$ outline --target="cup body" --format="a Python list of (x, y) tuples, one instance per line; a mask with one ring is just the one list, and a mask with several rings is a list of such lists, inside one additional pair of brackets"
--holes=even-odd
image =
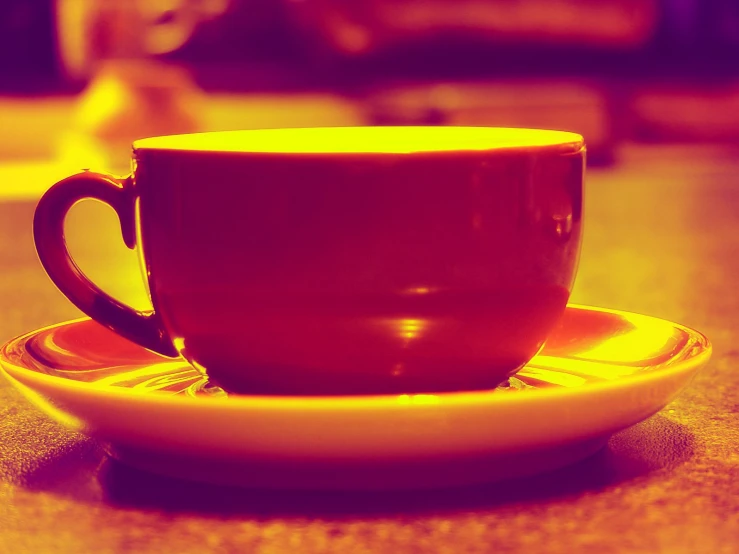
[[(538, 351), (564, 311), (574, 279), (580, 250), (584, 146), (577, 135), (555, 133), (542, 144), (491, 143), (485, 149), (448, 139), (443, 128), (362, 130), (363, 129), (248, 131), (194, 143), (144, 140), (134, 144), (134, 171), (129, 184), (136, 199), (137, 242), (154, 309), (176, 351), (229, 391), (260, 394), (335, 394), (412, 393), (493, 388), (523, 365)], [(238, 145), (245, 135), (258, 145), (258, 135), (284, 141), (287, 147), (252, 148)], [(414, 137), (430, 134), (448, 147), (413, 149)], [(381, 145), (391, 137), (407, 140), (408, 148)], [(505, 135), (513, 130), (488, 130)], [(331, 142), (349, 146), (332, 149)]]

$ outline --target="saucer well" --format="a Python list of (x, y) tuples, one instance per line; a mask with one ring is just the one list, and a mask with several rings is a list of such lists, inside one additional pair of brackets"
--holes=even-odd
[(605, 445), (611, 434), (651, 416), (670, 402), (710, 358), (711, 347), (706, 337), (694, 330), (656, 318), (613, 310), (571, 305), (541, 352), (506, 385), (490, 391), (457, 393), (319, 397), (234, 395), (209, 385), (205, 377), (182, 360), (164, 358), (131, 343), (89, 319), (71, 321), (29, 333), (6, 343), (0, 351), (0, 362), (4, 375), (32, 402), (60, 423), (100, 440), (110, 455), (123, 463), (155, 473), (222, 484), (266, 488), (341, 489), (393, 489), (458, 486), (522, 476), (552, 470), (587, 457)]

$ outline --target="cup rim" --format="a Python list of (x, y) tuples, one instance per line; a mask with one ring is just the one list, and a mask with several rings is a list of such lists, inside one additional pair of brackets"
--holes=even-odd
[(134, 154), (149, 151), (216, 153), (281, 156), (348, 156), (429, 155), (490, 154), (502, 152), (575, 154), (585, 150), (585, 142), (581, 134), (556, 130), (498, 127), (439, 126), (349, 126), (345, 127), (324, 127), (235, 130), (162, 136), (140, 139), (133, 142)]

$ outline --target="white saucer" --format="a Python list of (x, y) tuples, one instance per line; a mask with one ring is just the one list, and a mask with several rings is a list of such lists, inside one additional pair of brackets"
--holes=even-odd
[(6, 377), (35, 404), (59, 422), (101, 440), (111, 455), (126, 464), (160, 474), (203, 481), (260, 488), (379, 489), (457, 486), (521, 476), (554, 469), (587, 457), (602, 447), (612, 433), (637, 423), (660, 410), (676, 396), (710, 357), (712, 347), (702, 333), (648, 316), (570, 305), (544, 349), (505, 387), (493, 391), (391, 396), (292, 397), (230, 395), (209, 386), (203, 377), (183, 361), (163, 358), (131, 343), (86, 318), (35, 331), (8, 342), (0, 352), (0, 364)]

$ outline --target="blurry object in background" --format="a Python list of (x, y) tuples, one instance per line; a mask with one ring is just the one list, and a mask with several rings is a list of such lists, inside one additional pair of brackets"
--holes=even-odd
[(63, 141), (62, 159), (98, 160), (102, 166), (118, 172), (126, 172), (128, 164), (128, 147), (133, 140), (149, 136), (195, 132), (201, 129), (198, 113), (201, 93), (185, 68), (172, 66), (155, 57), (170, 53), (184, 46), (200, 23), (221, 16), (229, 6), (228, 0), (56, 0), (60, 55), (65, 71), (74, 78), (91, 77), (90, 83), (80, 98), (74, 125)]
[(642, 46), (652, 38), (657, 25), (659, 12), (656, 0), (405, 0), (371, 0), (347, 2), (342, 0), (300, 0), (289, 3), (296, 22), (306, 35), (329, 51), (348, 57), (368, 54), (416, 41), (428, 41), (443, 36), (456, 35), (465, 39), (488, 41), (496, 44), (517, 43), (587, 45), (618, 48), (634, 48)]
[(658, 142), (739, 142), (739, 24), (739, 2), (735, 0), (664, 0), (662, 45), (666, 50), (665, 65), (676, 68), (676, 76), (659, 83), (643, 83), (634, 89), (629, 111), (630, 125), (629, 133), (634, 139)]
[[(97, 0), (0, 0), (0, 92), (15, 94), (0, 98), (0, 158), (13, 176), (35, 164), (53, 173), (61, 163), (65, 173), (82, 164), (119, 172), (127, 171), (130, 141), (145, 135), (246, 128), (380, 124), (496, 125), (558, 128), (582, 133), (588, 140), (590, 162), (609, 161), (618, 139), (739, 141), (739, 0)], [(36, 190), (54, 179), (39, 178), (16, 187)], [(81, 92), (78, 96), (45, 96), (39, 94)]]
[(179, 67), (149, 60), (118, 60), (102, 66), (79, 102), (77, 113), (78, 128), (107, 141), (114, 141), (123, 136), (136, 136), (142, 133), (147, 136), (165, 133), (186, 133), (199, 128), (200, 96), (187, 71)]
[(371, 122), (380, 125), (443, 125), (513, 127), (553, 129), (575, 132), (584, 136), (588, 145), (588, 162), (605, 163), (612, 161), (616, 138), (611, 120), (610, 102), (604, 88), (586, 83), (532, 80), (528, 81), (445, 83), (401, 86), (377, 91), (368, 98)]
[(87, 167), (92, 161), (97, 169), (105, 168), (119, 174), (129, 173), (130, 145), (136, 139), (151, 136), (196, 132), (203, 128), (202, 113), (203, 95), (195, 85), (188, 72), (181, 68), (153, 60), (133, 60), (112, 60), (101, 66), (95, 77), (78, 100), (70, 129), (61, 136), (58, 154), (62, 162)]
[(720, 72), (737, 74), (739, 70), (739, 3), (735, 0), (104, 0), (0, 0), (0, 91), (79, 90), (106, 60), (131, 57), (177, 61), (193, 72), (203, 89), (224, 91), (346, 89), (358, 82), (375, 82), (390, 75), (442, 80), (501, 78), (513, 71), (519, 76), (565, 74), (650, 79), (668, 74), (683, 79)]
[(659, 87), (648, 87), (637, 90), (631, 103), (631, 117), (633, 121), (631, 133), (634, 138), (651, 141), (668, 142), (739, 142), (739, 80), (715, 85), (709, 84), (690, 86), (672, 84)]
[(276, 75), (278, 80), (293, 82), (299, 77), (306, 77), (298, 66), (297, 53), (300, 47), (289, 32), (283, 0), (52, 0), (57, 3), (56, 21), (60, 67), (68, 82), (85, 82), (93, 77), (100, 62), (122, 56), (164, 60), (178, 63), (188, 68), (206, 89), (231, 90), (253, 89)]
[(56, 0), (56, 20), (60, 61), (65, 72), (73, 78), (87, 78), (93, 75), (101, 62), (112, 59), (138, 59), (171, 53), (185, 45), (200, 24), (223, 15), (229, 9), (229, 0)]
[[(9, 198), (37, 200), (53, 183), (85, 167), (111, 172), (121, 175), (130, 172), (129, 164), (131, 144), (119, 137), (110, 142), (97, 139), (84, 129), (98, 125), (95, 110), (101, 100), (93, 93), (89, 98), (79, 104), (74, 97), (20, 98), (0, 98), (0, 200)], [(331, 93), (263, 93), (255, 94), (215, 93), (194, 98), (197, 108), (198, 123), (204, 131), (296, 127), (362, 126), (369, 123), (363, 103), (351, 98)], [(112, 122), (122, 119), (129, 94), (127, 89), (112, 94), (107, 104), (103, 102), (101, 109), (119, 114), (105, 119)], [(100, 81), (116, 89), (116, 76), (112, 75)], [(99, 130), (104, 135), (109, 127), (102, 125)], [(89, 228), (84, 226), (80, 233), (89, 233)], [(144, 111), (134, 115), (140, 119)], [(138, 262), (134, 266), (138, 275)]]

